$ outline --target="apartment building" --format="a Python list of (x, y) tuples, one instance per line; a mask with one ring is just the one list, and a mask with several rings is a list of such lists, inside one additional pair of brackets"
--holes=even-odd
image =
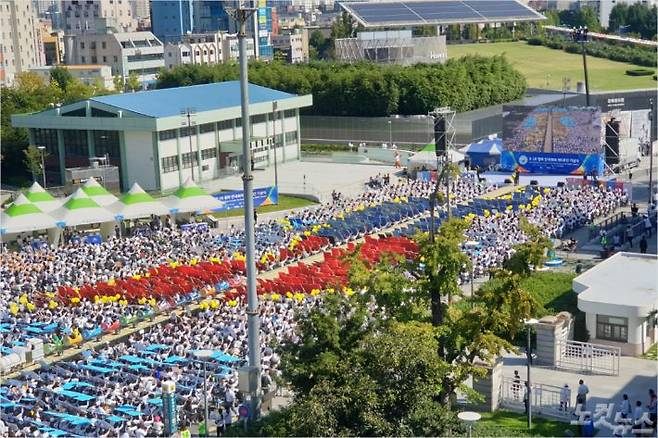
[(121, 33), (70, 35), (65, 35), (66, 57), (66, 64), (101, 64), (111, 66), (112, 75), (126, 77), (133, 73), (137, 75), (144, 88), (147, 88), (155, 83), (156, 75), (160, 68), (164, 67), (164, 45), (150, 32), (127, 32)]
[(116, 32), (130, 32), (137, 29), (137, 20), (133, 14), (133, 7), (130, 0), (62, 0), (62, 16), (64, 29), (67, 34), (76, 34), (105, 33), (107, 28), (112, 29)]
[(0, 0), (0, 34), (1, 38), (0, 51), (0, 84), (9, 85), (13, 83), (16, 74), (27, 71), (33, 67), (45, 64), (45, 57), (43, 45), (41, 39), (41, 31), (37, 17), (30, 1), (8, 0)]
[[(224, 32), (213, 32), (215, 33), (195, 34), (190, 34), (183, 36), (183, 41), (179, 43), (166, 43), (164, 50), (164, 58), (166, 67), (171, 68), (183, 64), (217, 64), (232, 61), (237, 61), (239, 58), (239, 51), (237, 35), (231, 34)], [(254, 43), (252, 39), (247, 39), (247, 53), (249, 58), (254, 58)]]

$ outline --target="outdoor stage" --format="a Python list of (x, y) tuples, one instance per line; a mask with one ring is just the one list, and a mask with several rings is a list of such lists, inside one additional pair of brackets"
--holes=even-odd
[[(566, 178), (578, 178), (582, 179), (582, 176), (574, 175), (549, 175), (527, 174), (521, 174), (519, 180), (519, 186), (529, 185), (532, 180), (538, 181), (539, 186), (546, 187), (556, 187), (559, 182), (566, 182)], [(512, 172), (487, 172), (480, 175), (481, 178), (485, 178), (488, 184), (496, 184), (500, 186), (505, 184), (505, 179), (512, 179)], [(613, 178), (610, 177), (598, 177), (597, 181), (607, 181)], [(588, 177), (589, 180), (592, 177)]]

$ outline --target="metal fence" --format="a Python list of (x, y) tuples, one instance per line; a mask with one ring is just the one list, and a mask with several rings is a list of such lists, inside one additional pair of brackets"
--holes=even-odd
[(556, 363), (557, 368), (572, 370), (579, 372), (592, 374), (615, 375), (619, 375), (621, 349), (618, 347), (568, 340), (564, 340), (557, 343), (559, 349), (559, 357)]
[[(558, 386), (539, 383), (536, 383), (531, 385), (532, 410), (534, 414), (555, 418), (563, 419), (567, 419), (571, 416), (573, 409), (569, 400), (566, 404), (561, 404), (561, 390), (563, 389)], [(525, 412), (526, 408), (525, 402), (526, 398), (525, 381), (506, 377), (502, 379), (500, 391), (500, 406), (507, 409)]]

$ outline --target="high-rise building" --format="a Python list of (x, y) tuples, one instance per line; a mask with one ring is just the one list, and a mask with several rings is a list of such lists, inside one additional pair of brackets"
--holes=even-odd
[(0, 84), (8, 85), (13, 83), (16, 74), (28, 71), (33, 67), (44, 65), (45, 57), (41, 36), (41, 32), (37, 17), (30, 1), (8, 0), (0, 0), (0, 24), (2, 38), (0, 48)]
[(107, 29), (111, 29), (117, 32), (127, 32), (134, 31), (137, 27), (137, 21), (133, 14), (133, 9), (129, 0), (62, 0), (62, 13), (64, 29), (67, 34), (81, 34), (106, 33)]
[(151, 23), (153, 32), (162, 42), (182, 42), (182, 36), (189, 33), (209, 33), (229, 29), (229, 17), (224, 7), (226, 2), (204, 0), (177, 0), (173, 1), (151, 1)]
[[(172, 68), (182, 64), (196, 64), (200, 65), (225, 63), (226, 62), (239, 60), (239, 52), (237, 35), (219, 31), (219, 32), (196, 34), (188, 34), (184, 36), (182, 42), (178, 43), (165, 43), (164, 53), (165, 65), (168, 68)], [(247, 55), (250, 59), (254, 57), (254, 45), (252, 39), (247, 39)]]
[[(162, 41), (166, 43), (174, 43), (181, 42), (186, 34), (212, 33), (219, 31), (228, 31), (236, 34), (238, 30), (235, 21), (230, 19), (227, 9), (238, 7), (238, 1), (234, 0), (219, 1), (213, 0), (177, 0), (173, 1), (151, 1), (151, 24), (153, 33)], [(273, 26), (272, 13), (272, 8), (268, 6), (267, 0), (252, 0), (252, 6), (257, 8), (256, 12), (247, 24), (247, 29), (254, 39), (255, 43), (256, 57), (264, 59), (271, 59), (273, 55), (271, 36)]]
[(130, 0), (134, 17), (138, 19), (150, 19), (150, 7), (149, 0)]

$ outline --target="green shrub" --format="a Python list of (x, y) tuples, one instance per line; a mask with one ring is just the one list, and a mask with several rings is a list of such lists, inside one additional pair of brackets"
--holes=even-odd
[[(424, 114), (436, 107), (449, 106), (456, 111), (461, 112), (515, 100), (523, 96), (526, 89), (526, 79), (502, 56), (485, 57), (481, 56), (469, 56), (450, 60), (444, 64), (419, 64), (411, 66), (381, 65), (371, 63), (345, 64), (322, 61), (317, 61), (306, 64), (286, 64), (278, 62), (249, 62), (249, 81), (255, 84), (295, 94), (313, 94), (313, 106), (303, 110), (304, 114), (335, 116), (352, 116), (375, 117), (393, 114), (409, 115)], [(157, 88), (163, 88), (235, 80), (240, 76), (237, 64), (195, 65), (186, 64), (158, 72)]]
[(626, 75), (633, 76), (649, 76), (654, 74), (654, 70), (644, 69), (630, 69), (625, 71)]
[[(591, 56), (608, 59), (619, 62), (629, 63), (646, 67), (655, 67), (658, 62), (656, 51), (639, 46), (627, 46), (614, 44), (601, 41), (590, 41), (585, 46), (587, 54)], [(563, 50), (569, 53), (581, 53), (582, 46), (562, 36), (535, 36), (527, 40), (529, 45), (542, 45), (554, 49)]]
[[(345, 144), (301, 144), (301, 151), (304, 152), (316, 154), (328, 154), (334, 152), (339, 152), (350, 151), (349, 145)], [(356, 150), (356, 146), (355, 144), (354, 150)]]

